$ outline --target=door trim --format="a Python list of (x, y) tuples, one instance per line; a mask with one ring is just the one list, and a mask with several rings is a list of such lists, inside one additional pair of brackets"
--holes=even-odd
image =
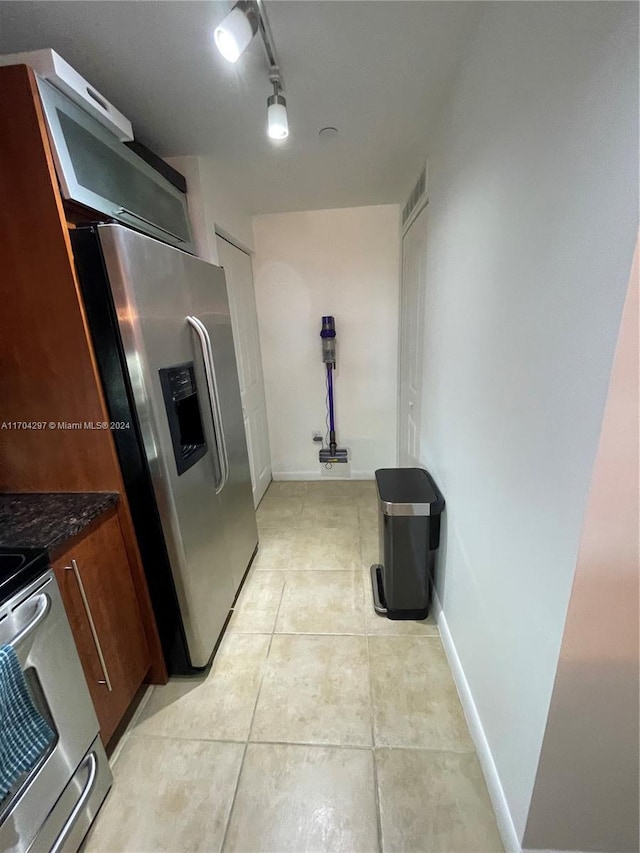
[[(238, 364), (246, 438), (249, 457), (254, 504), (256, 508), (273, 478), (273, 472), (268, 432), (268, 424), (264, 378), (253, 274), (252, 253), (217, 226), (215, 230), (219, 263), (225, 271), (231, 318)], [(246, 335), (248, 326), (252, 325), (255, 320), (255, 352)], [(238, 287), (232, 285), (238, 262), (242, 268), (239, 272)], [(257, 426), (256, 421), (261, 419), (258, 410), (262, 411), (264, 434)], [(251, 402), (255, 402), (257, 383), (261, 402), (252, 406)], [(244, 256), (241, 261), (239, 256), (228, 252), (235, 249)], [(247, 260), (249, 265), (246, 281), (243, 270)], [(259, 383), (250, 380), (254, 372), (259, 378)], [(250, 284), (251, 296), (248, 300), (249, 290), (245, 291), (245, 285)], [(266, 466), (259, 464), (262, 459), (269, 461)], [(249, 338), (254, 341), (254, 336), (250, 334)], [(225, 269), (224, 259), (228, 264)]]
[[(402, 365), (403, 327), (403, 312), (405, 257), (405, 240), (423, 212), (427, 209), (430, 202), (428, 195), (417, 211), (413, 212), (408, 223), (404, 228), (400, 225), (400, 278), (398, 324), (398, 342), (397, 361), (398, 365), (397, 376), (397, 404), (396, 443), (396, 463), (399, 467), (401, 463), (402, 422), (402, 409), (401, 405), (402, 389)], [(420, 319), (424, 329), (424, 310)], [(424, 298), (427, 294), (423, 293), (422, 305), (424, 309)]]
[(238, 240), (232, 235), (224, 229), (216, 225), (214, 231), (215, 236), (218, 237), (244, 253), (251, 258), (254, 252)]

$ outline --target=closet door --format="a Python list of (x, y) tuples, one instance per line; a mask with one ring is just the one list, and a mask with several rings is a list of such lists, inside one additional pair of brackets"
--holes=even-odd
[(262, 365), (251, 260), (249, 255), (218, 235), (217, 244), (220, 265), (224, 268), (227, 284), (245, 427), (250, 463), (254, 502), (257, 506), (271, 480), (271, 463)]
[(427, 208), (425, 207), (405, 233), (402, 244), (402, 271), (401, 296), (399, 395), (398, 454), (400, 466), (419, 466), (420, 449), (419, 444), (421, 412), (421, 397), (424, 327), (424, 314), (426, 279), (427, 227)]

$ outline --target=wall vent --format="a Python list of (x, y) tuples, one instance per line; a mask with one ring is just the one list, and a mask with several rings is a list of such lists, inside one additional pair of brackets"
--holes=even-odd
[(428, 201), (427, 196), (427, 166), (426, 164), (419, 176), (403, 209), (402, 216), (402, 231), (406, 231), (415, 218)]

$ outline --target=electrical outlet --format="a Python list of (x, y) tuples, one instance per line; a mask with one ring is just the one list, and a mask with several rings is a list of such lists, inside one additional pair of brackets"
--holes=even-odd
[(323, 440), (323, 433), (320, 431), (312, 431), (312, 440), (315, 442), (322, 442)]

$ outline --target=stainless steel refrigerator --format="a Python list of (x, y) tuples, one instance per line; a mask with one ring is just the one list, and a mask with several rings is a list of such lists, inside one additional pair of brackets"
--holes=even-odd
[(257, 547), (258, 539), (237, 369), (224, 273), (223, 269), (121, 225), (107, 224), (75, 229), (72, 233), (73, 250), (123, 475), (169, 671), (183, 675), (208, 665), (237, 593)]

